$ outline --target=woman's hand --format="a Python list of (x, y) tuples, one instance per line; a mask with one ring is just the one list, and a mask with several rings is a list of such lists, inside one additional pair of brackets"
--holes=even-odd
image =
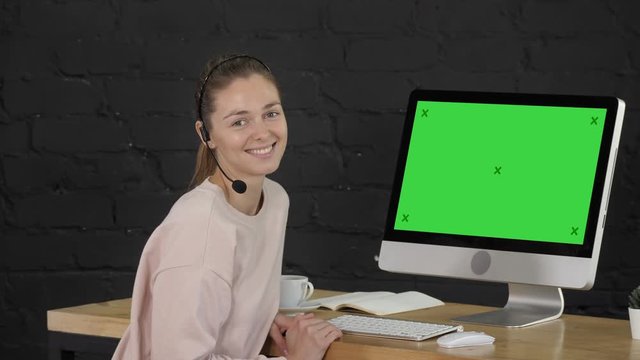
[(342, 336), (342, 332), (333, 325), (323, 320), (314, 318), (313, 314), (300, 314), (291, 319), (293, 321), (287, 323), (286, 338), (286, 344), (289, 356), (287, 355), (288, 360), (321, 360), (330, 344), (334, 341)]
[[(273, 341), (280, 350), (285, 356), (288, 356), (288, 350), (286, 341), (283, 335), (293, 325), (295, 321), (293, 317), (288, 316), (278, 313), (275, 317), (270, 330), (269, 335)], [(313, 317), (313, 314), (305, 314), (308, 316)]]

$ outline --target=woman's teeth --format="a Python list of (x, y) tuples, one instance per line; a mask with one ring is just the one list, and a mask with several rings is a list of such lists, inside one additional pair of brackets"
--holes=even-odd
[(258, 149), (246, 150), (250, 153), (254, 154), (261, 155), (269, 153), (273, 149), (273, 145), (271, 145), (269, 146), (264, 148)]

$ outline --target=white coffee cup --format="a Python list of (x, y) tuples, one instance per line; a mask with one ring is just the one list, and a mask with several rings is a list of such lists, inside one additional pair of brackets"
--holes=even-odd
[(289, 308), (298, 307), (301, 303), (309, 298), (313, 294), (314, 288), (313, 284), (309, 281), (307, 277), (298, 275), (281, 275), (280, 298), (280, 308)]

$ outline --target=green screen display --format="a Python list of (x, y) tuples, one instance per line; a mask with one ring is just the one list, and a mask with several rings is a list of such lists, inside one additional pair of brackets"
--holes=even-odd
[(583, 244), (585, 231), (606, 113), (606, 109), (594, 108), (423, 101), (418, 101), (408, 150), (405, 169), (394, 226), (396, 230), (402, 230), (572, 244)]

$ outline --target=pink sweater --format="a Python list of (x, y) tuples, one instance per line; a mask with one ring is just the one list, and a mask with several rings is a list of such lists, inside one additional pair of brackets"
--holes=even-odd
[(259, 353), (278, 309), (279, 291), (284, 237), (289, 204), (288, 197), (282, 186), (266, 178), (263, 187), (264, 202), (260, 212), (254, 216), (246, 216), (227, 203), (222, 189), (207, 181), (181, 197), (174, 205), (168, 215), (152, 234), (143, 251), (134, 285), (130, 324), (120, 342), (113, 358), (130, 360), (145, 359), (159, 360), (164, 359), (265, 359)]

